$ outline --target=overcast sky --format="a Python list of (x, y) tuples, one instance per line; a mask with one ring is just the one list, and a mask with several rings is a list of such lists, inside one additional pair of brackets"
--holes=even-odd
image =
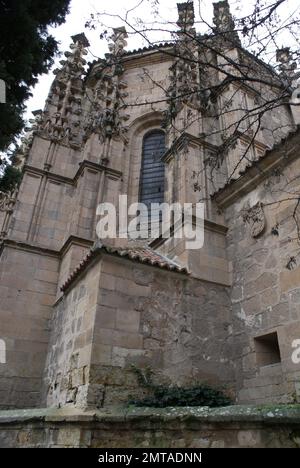
[[(71, 36), (84, 31), (90, 43), (88, 60), (94, 60), (95, 58), (102, 57), (108, 52), (106, 40), (100, 40), (100, 34), (103, 30), (100, 25), (96, 30), (92, 31), (85, 28), (85, 23), (90, 17), (91, 13), (106, 12), (124, 17), (126, 10), (135, 6), (139, 3), (139, 0), (113, 0), (109, 1), (97, 0), (72, 0), (71, 5), (70, 14), (67, 16), (66, 23), (59, 27), (51, 30), (51, 32), (60, 42), (60, 51), (67, 51), (71, 42)], [(32, 92), (33, 96), (27, 103), (27, 110), (26, 118), (32, 118), (31, 112), (35, 110), (43, 108), (49, 89), (54, 78), (52, 71), (59, 65), (59, 62), (63, 57), (57, 59), (55, 64), (50, 73), (42, 76)], [(177, 1), (173, 0), (162, 0), (160, 7), (163, 15), (169, 19), (176, 21), (177, 15)], [(123, 25), (121, 19), (114, 17), (103, 16), (103, 21), (107, 26), (116, 27)], [(151, 9), (147, 2), (143, 6), (143, 10), (139, 9), (139, 13), (151, 21)], [(128, 49), (132, 49), (141, 46), (140, 40), (135, 36), (128, 40)], [(131, 14), (130, 19), (133, 19), (136, 15), (137, 10)], [(208, 1), (212, 10), (212, 2)]]
[[(102, 57), (108, 52), (106, 40), (101, 40), (99, 36), (103, 29), (100, 24), (95, 30), (85, 29), (85, 23), (90, 17), (91, 13), (108, 13), (124, 17), (127, 11), (142, 2), (142, 5), (137, 9), (130, 12), (127, 20), (131, 23), (140, 15), (146, 23), (149, 23), (149, 27), (153, 26), (153, 21), (165, 23), (166, 19), (170, 22), (169, 28), (174, 29), (174, 25), (177, 19), (177, 3), (181, 0), (160, 0), (159, 11), (160, 16), (153, 17), (153, 5), (157, 0), (113, 0), (109, 1), (97, 0), (72, 0), (70, 12), (68, 16), (65, 24), (55, 29), (51, 29), (51, 33), (60, 41), (60, 49), (62, 52), (68, 50), (71, 42), (71, 36), (78, 33), (85, 32), (90, 44), (88, 60), (94, 60), (95, 58)], [(33, 90), (33, 96), (27, 103), (27, 109), (26, 118), (32, 118), (31, 112), (38, 109), (43, 109), (46, 98), (54, 76), (52, 71), (47, 75), (43, 75)], [(233, 14), (239, 16), (241, 6), (245, 15), (255, 0), (247, 0), (247, 2), (236, 0), (230, 0), (231, 8)], [(201, 0), (201, 13), (207, 22), (211, 23), (213, 14), (213, 0)], [(300, 8), (300, 0), (289, 0), (288, 5), (284, 4), (284, 8), (281, 12), (282, 16), (287, 18)], [(116, 16), (107, 16), (104, 14), (101, 17), (104, 24), (109, 27), (117, 27), (123, 25), (121, 19)], [(129, 50), (145, 45), (135, 34), (129, 38), (128, 45)], [(200, 17), (198, 9), (198, 2), (195, 1), (196, 27), (198, 31), (206, 32), (202, 30), (204, 26), (200, 24)], [(158, 40), (166, 38), (166, 35), (160, 32), (153, 39)], [(59, 66), (59, 62), (64, 56), (56, 60), (53, 70)], [(282, 43), (278, 46), (287, 45), (282, 38)]]

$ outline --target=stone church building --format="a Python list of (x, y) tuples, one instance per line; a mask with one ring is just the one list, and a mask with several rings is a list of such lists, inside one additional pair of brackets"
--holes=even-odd
[[(143, 393), (132, 367), (151, 368), (157, 382), (186, 385), (202, 382), (224, 387), (236, 402), (246, 404), (293, 402), (300, 398), (300, 363), (293, 358), (300, 335), (300, 281), (298, 207), (300, 184), (300, 133), (296, 108), (287, 103), (264, 113), (258, 130), (247, 115), (267, 97), (280, 95), (277, 73), (241, 47), (226, 0), (214, 4), (214, 34), (203, 39), (195, 30), (193, 3), (178, 4), (178, 33), (175, 41), (136, 50), (126, 50), (126, 28), (115, 28), (109, 42), (109, 54), (86, 67), (85, 57), (89, 44), (84, 34), (74, 35), (72, 45), (56, 74), (44, 110), (36, 112), (32, 128), (19, 153), (17, 163), (24, 175), (17, 191), (0, 197), (0, 339), (5, 348), (5, 362), (0, 364), (0, 409), (60, 407), (98, 408), (126, 403), (130, 397)], [(157, 237), (146, 240), (98, 239), (96, 229), (98, 221), (97, 208), (104, 201), (118, 206), (119, 195), (128, 195), (128, 202), (205, 203), (205, 241), (202, 250), (188, 250), (184, 239), (176, 239), (176, 225), (170, 238)], [(228, 73), (233, 73), (233, 62), (240, 64), (241, 75), (259, 74), (262, 79), (251, 86), (242, 80), (228, 80)], [(294, 73), (287, 48), (278, 51), (281, 75)], [(241, 122), (238, 131), (233, 130), (236, 120)]]

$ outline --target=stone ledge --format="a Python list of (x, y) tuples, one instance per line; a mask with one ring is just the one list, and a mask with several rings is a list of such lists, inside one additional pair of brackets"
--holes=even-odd
[(253, 406), (233, 406), (221, 408), (197, 407), (170, 407), (161, 409), (157, 408), (138, 408), (134, 407), (126, 408), (113, 408), (104, 410), (90, 411), (82, 411), (71, 407), (62, 409), (52, 408), (0, 411), (0, 426), (4, 424), (40, 421), (53, 422), (90, 422), (94, 421), (99, 422), (117, 422), (140, 421), (146, 420), (151, 421), (161, 421), (170, 422), (175, 420), (186, 421), (192, 420), (200, 423), (207, 422), (213, 423), (224, 422), (230, 423), (241, 422), (258, 422), (266, 424), (280, 424), (284, 423), (295, 424), (300, 424), (300, 405), (275, 405)]
[(210, 409), (206, 407), (153, 409), (149, 408), (108, 408), (104, 410), (84, 412), (71, 407), (27, 410), (4, 411), (0, 412), (0, 448), (172, 448), (300, 448), (300, 405), (273, 406), (238, 406), (215, 409)]

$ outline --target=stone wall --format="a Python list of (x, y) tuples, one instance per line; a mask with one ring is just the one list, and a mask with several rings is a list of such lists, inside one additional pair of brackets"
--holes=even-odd
[(199, 408), (133, 409), (116, 410), (112, 412), (91, 412), (85, 413), (63, 410), (45, 410), (0, 412), (0, 448), (7, 448), (108, 448), (192, 448), (196, 449), (217, 448), (300, 448), (300, 407), (293, 407), (233, 407), (217, 409)]
[(52, 305), (55, 300), (58, 275), (59, 261), (55, 253), (48, 252), (11, 243), (2, 247), (0, 259), (0, 338), (6, 342), (6, 363), (0, 365), (0, 408), (11, 408), (34, 407), (41, 404), (41, 388), (50, 332), (49, 322), (52, 311)]
[[(37, 406), (40, 402), (40, 390), (50, 332), (51, 339), (46, 369), (45, 392), (49, 404), (103, 405), (123, 401), (138, 387), (129, 365), (149, 365), (158, 372), (157, 378), (182, 383), (199, 379), (228, 384), (231, 389), (237, 378), (241, 399), (263, 402), (265, 398), (292, 398), (297, 373), (290, 361), (290, 339), (299, 337), (299, 266), (291, 271), (283, 267), (293, 255), (294, 244), (289, 241), (290, 223), (284, 219), (291, 208), (283, 205), (271, 214), (267, 234), (254, 241), (246, 232), (246, 226), (239, 220), (232, 225), (232, 220), (238, 217), (246, 198), (226, 212), (229, 231), (229, 246), (226, 253), (226, 223), (211, 201), (209, 194), (225, 182), (228, 172), (225, 161), (213, 170), (211, 163), (220, 151), (221, 135), (215, 136), (222, 124), (201, 107), (181, 102), (176, 119), (165, 133), (170, 155), (166, 162), (166, 202), (196, 202), (203, 199), (206, 204), (206, 241), (201, 253), (187, 252), (183, 242), (177, 244), (168, 239), (161, 252), (181, 260), (197, 278), (187, 278), (125, 261), (101, 259), (62, 296), (61, 287), (96, 239), (97, 207), (101, 202), (110, 202), (117, 206), (119, 194), (127, 194), (129, 203), (138, 201), (143, 137), (150, 131), (161, 127), (168, 104), (166, 100), (171, 78), (172, 55), (163, 48), (120, 54), (121, 76), (109, 67), (104, 71), (102, 61), (94, 63), (84, 81), (76, 78), (77, 90), (72, 97), (60, 92), (59, 80), (63, 77), (63, 89), (75, 88), (73, 78), (63, 65), (54, 82), (46, 107), (26, 152), (22, 181), (13, 211), (7, 214), (7, 237), (1, 245), (0, 256), (0, 338), (6, 341), (8, 362), (1, 367), (0, 407)], [(114, 124), (123, 128), (106, 135), (102, 117), (93, 113), (91, 95), (101, 109), (101, 87), (114, 89), (116, 79), (124, 100), (122, 119)], [(278, 333), (282, 362), (266, 369), (257, 369), (253, 337), (266, 331)], [(270, 146), (273, 127), (290, 128), (290, 114), (274, 112), (265, 139)], [(70, 99), (72, 110), (66, 117), (60, 116), (62, 98)], [(299, 173), (299, 167), (288, 168), (291, 187), (298, 187), (292, 172)], [(232, 271), (234, 283), (232, 291), (234, 315), (232, 320), (229, 297)], [(107, 94), (106, 104), (110, 110), (118, 107)], [(280, 224), (279, 236), (272, 236), (269, 229)], [(267, 188), (262, 187), (259, 196), (267, 200)], [(105, 85), (111, 71), (110, 86)], [(73, 130), (78, 137), (69, 139)], [(236, 100), (242, 101), (240, 91)]]
[[(228, 237), (228, 256), (232, 261), (233, 283), (232, 291), (233, 325), (235, 346), (242, 347), (242, 355), (237, 355), (236, 368), (236, 377), (241, 402), (259, 403), (277, 401), (293, 401), (299, 397), (300, 364), (292, 362), (293, 340), (300, 340), (300, 275), (297, 224), (300, 209), (296, 210), (299, 190), (299, 180), (296, 175), (300, 169), (299, 161), (294, 162), (282, 169), (280, 169), (262, 182), (247, 195), (243, 195), (238, 201), (226, 210), (226, 217), (229, 228)], [(266, 226), (258, 237), (251, 236), (253, 220), (245, 221), (243, 218), (248, 209), (260, 202), (263, 204), (263, 210)], [(275, 350), (277, 338), (279, 349)], [(272, 348), (275, 353), (272, 357)], [(278, 203), (282, 199), (286, 201)]]
[(47, 389), (49, 405), (68, 404), (98, 407), (129, 401), (130, 395), (141, 395), (144, 391), (138, 385), (136, 376), (131, 367), (132, 363), (142, 369), (148, 366), (154, 371), (154, 378), (159, 382), (172, 382), (180, 385), (204, 381), (227, 385), (232, 392), (234, 386), (232, 344), (229, 295), (226, 288), (149, 266), (108, 255), (104, 255), (95, 260), (70, 288), (56, 306), (52, 324), (52, 334), (47, 363)]

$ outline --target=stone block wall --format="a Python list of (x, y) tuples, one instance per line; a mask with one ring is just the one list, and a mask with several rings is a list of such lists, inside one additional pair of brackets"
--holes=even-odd
[[(6, 339), (9, 363), (0, 369), (3, 374), (2, 407), (35, 406), (40, 403), (40, 385), (50, 333), (50, 316), (52, 333), (46, 369), (45, 394), (50, 405), (63, 404), (86, 406), (125, 401), (132, 392), (138, 391), (136, 380), (130, 369), (130, 364), (149, 365), (157, 371), (158, 377), (180, 384), (197, 379), (225, 383), (232, 387), (237, 378), (241, 399), (263, 401), (265, 397), (291, 397), (297, 373), (290, 361), (290, 336), (298, 338), (299, 316), (299, 267), (292, 262), (293, 270), (282, 268), (293, 256), (293, 243), (289, 241), (290, 221), (284, 218), (292, 209), (290, 204), (270, 213), (269, 227), (280, 224), (279, 240), (269, 234), (256, 240), (247, 237), (244, 224), (237, 220), (233, 227), (231, 221), (239, 213), (245, 198), (226, 213), (230, 228), (228, 249), (226, 253), (224, 220), (208, 200), (206, 204), (206, 217), (210, 224), (204, 249), (198, 255), (186, 251), (184, 245), (166, 244), (162, 251), (180, 259), (191, 271), (196, 278), (187, 278), (125, 261), (105, 258), (95, 264), (61, 297), (60, 288), (88, 247), (96, 239), (97, 205), (106, 201), (118, 205), (118, 194), (128, 194), (129, 203), (138, 201), (143, 138), (147, 132), (160, 127), (167, 104), (165, 100), (170, 81), (171, 55), (153, 51), (124, 55), (123, 85), (126, 89), (124, 99), (137, 104), (158, 101), (154, 104), (128, 106), (125, 138), (116, 136), (103, 142), (97, 133), (93, 133), (79, 148), (68, 140), (52, 141), (42, 132), (36, 134), (25, 164), (23, 178), (9, 227), (8, 238), (0, 248), (1, 294), (0, 317), (0, 339)], [(167, 136), (167, 146), (175, 146), (173, 158), (168, 167), (166, 201), (195, 202), (208, 199), (212, 188), (211, 169), (205, 162), (216, 154), (220, 143), (214, 136), (203, 138), (221, 124), (212, 118), (184, 105)], [(253, 339), (262, 332), (278, 333), (281, 362), (269, 369), (258, 369), (255, 360), (255, 345)], [(182, 132), (191, 133), (189, 149), (183, 144), (179, 151), (174, 142)], [(90, 100), (82, 96), (82, 132), (85, 125)], [(92, 69), (85, 82), (91, 94), (98, 84)], [(231, 266), (233, 273), (233, 320), (227, 287), (230, 283)], [(227, 174), (224, 163), (218, 172), (216, 186), (222, 185)], [(291, 187), (298, 187), (292, 173), (300, 168), (293, 167), (288, 175)], [(83, 238), (68, 249), (64, 248), (73, 236)], [(272, 125), (280, 126), (280, 116), (275, 113)], [(284, 114), (282, 122), (289, 124), (289, 115)], [(53, 100), (50, 114), (57, 111)], [(266, 197), (266, 187), (259, 196)]]
[(27, 407), (31, 408), (41, 404), (41, 389), (50, 332), (50, 321), (52, 310), (52, 305), (55, 301), (59, 262), (58, 258), (52, 254), (16, 245), (3, 245), (0, 260), (0, 336), (6, 345), (6, 363), (0, 365), (0, 408), (22, 408)]
[(54, 145), (50, 140), (36, 136), (34, 139), (33, 143), (27, 162), (29, 166), (40, 170), (44, 170), (46, 164), (48, 164), (52, 173), (59, 174), (69, 178), (73, 178), (77, 171), (80, 163), (82, 160), (82, 155), (80, 151), (71, 148), (62, 144), (60, 145)]
[(61, 297), (54, 308), (51, 324), (51, 335), (48, 354), (45, 369), (44, 399), (51, 405), (72, 404), (86, 405), (89, 379), (88, 379), (93, 341), (96, 307), (100, 270), (90, 269), (86, 275), (84, 281), (78, 283), (76, 287), (65, 297)]
[(0, 412), (0, 448), (74, 448), (121, 449), (125, 448), (164, 449), (195, 449), (196, 453), (209, 448), (300, 448), (300, 418), (299, 407), (232, 407), (216, 409), (202, 408), (192, 408), (138, 409), (130, 408), (101, 412), (83, 412), (52, 409), (20, 412), (14, 411)]
[[(230, 306), (227, 288), (191, 278), (109, 255), (103, 255), (73, 284), (56, 306), (52, 328), (52, 334), (47, 365), (48, 405), (67, 404), (98, 407), (126, 402), (130, 397), (144, 394), (144, 389), (139, 387), (132, 365), (142, 369), (147, 366), (153, 369), (156, 381), (177, 384), (193, 384), (198, 381), (226, 385), (232, 394), (234, 389)], [(77, 380), (78, 372), (82, 374), (82, 379)], [(69, 390), (74, 397), (69, 398)]]
[(80, 239), (70, 238), (70, 241), (65, 244), (61, 252), (61, 258), (60, 263), (58, 283), (57, 294), (57, 299), (62, 296), (61, 288), (67, 280), (69, 276), (87, 255), (91, 246), (92, 246), (92, 241), (88, 242), (89, 241), (84, 242)]
[[(165, 239), (153, 242), (154, 248), (164, 255), (183, 265), (186, 265), (188, 269), (194, 277), (204, 281), (215, 283), (226, 286), (231, 286), (231, 269), (229, 260), (226, 251), (226, 239), (227, 229), (225, 225), (204, 221), (204, 243), (202, 249), (187, 250), (186, 246), (187, 238), (177, 239), (173, 236), (169, 239)], [(193, 226), (194, 231), (197, 226)]]
[[(242, 347), (242, 355), (237, 354), (236, 377), (241, 402), (262, 403), (276, 401), (293, 401), (299, 398), (300, 365), (292, 361), (292, 355), (295, 350), (292, 346), (294, 340), (300, 340), (300, 283), (299, 250), (297, 223), (299, 213), (297, 209), (298, 196), (292, 195), (299, 192), (299, 181), (295, 175), (300, 171), (299, 162), (294, 162), (263, 182), (249, 194), (242, 197), (226, 211), (226, 217), (229, 228), (228, 237), (228, 256), (232, 261), (233, 283), (232, 291), (233, 327), (236, 345)], [(266, 223), (264, 231), (257, 238), (251, 237), (251, 225), (243, 220), (243, 213), (261, 201)], [(263, 345), (266, 353), (276, 353), (262, 361), (260, 355)]]

